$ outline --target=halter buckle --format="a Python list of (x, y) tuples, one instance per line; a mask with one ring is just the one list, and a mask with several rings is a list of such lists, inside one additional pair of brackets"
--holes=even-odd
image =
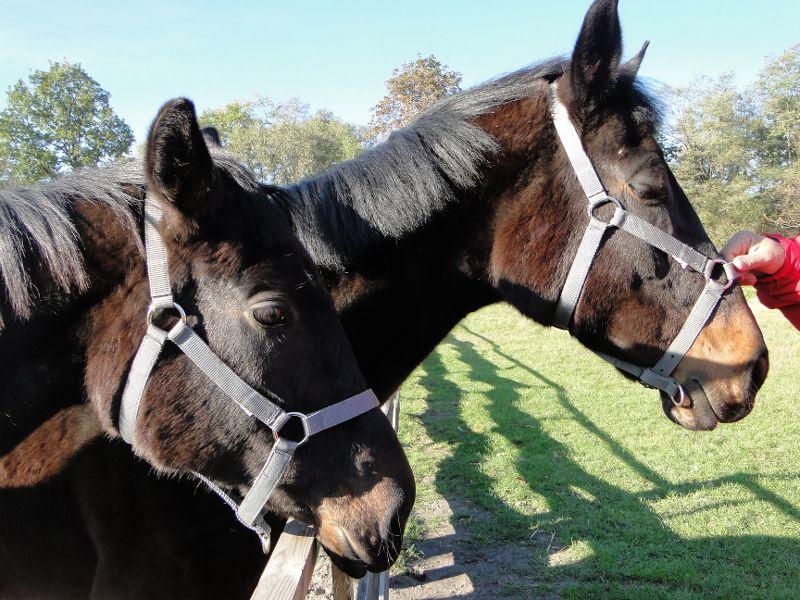
[(280, 438), (280, 430), (293, 418), (299, 419), (303, 430), (304, 437), (295, 443), (299, 446), (305, 443), (311, 436), (310, 428), (307, 415), (297, 412), (284, 412), (277, 420), (272, 429), (274, 436), (276, 440)]
[(173, 301), (168, 304), (156, 305), (154, 303), (150, 303), (147, 309), (146, 316), (147, 325), (152, 326), (155, 317), (165, 311), (169, 311), (173, 310), (177, 312), (179, 319), (188, 325), (188, 318), (186, 312), (180, 305)]

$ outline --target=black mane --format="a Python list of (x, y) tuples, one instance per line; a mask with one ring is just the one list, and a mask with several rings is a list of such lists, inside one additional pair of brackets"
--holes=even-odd
[[(144, 182), (139, 161), (128, 160), (107, 167), (81, 170), (40, 184), (0, 189), (0, 281), (12, 313), (23, 319), (28, 318), (37, 299), (38, 289), (30, 274), (37, 271), (50, 279), (56, 290), (66, 293), (83, 290), (88, 284), (83, 264), (83, 259), (78, 232), (73, 220), (72, 205), (76, 200), (85, 199), (109, 206), (126, 222), (132, 226), (131, 204), (134, 200), (125, 186), (143, 186)], [(0, 329), (4, 322), (0, 314)]]
[[(341, 269), (377, 240), (397, 239), (418, 228), (453, 201), (458, 192), (476, 184), (482, 168), (499, 149), (495, 138), (475, 124), (473, 120), (507, 103), (529, 96), (536, 80), (554, 78), (564, 73), (569, 61), (556, 57), (514, 72), (445, 98), (422, 113), (408, 126), (393, 133), (388, 140), (327, 171), (281, 190), (264, 185), (289, 212), (297, 234), (319, 266)], [(27, 319), (39, 293), (30, 273), (37, 272), (48, 276), (58, 292), (79, 291), (87, 286), (79, 237), (73, 221), (71, 206), (78, 199), (101, 203), (112, 208), (126, 225), (136, 226), (131, 209), (141, 201), (129, 194), (132, 189), (146, 186), (140, 161), (130, 159), (106, 167), (85, 169), (40, 184), (0, 189), (0, 280), (5, 296), (0, 306), (7, 304), (18, 318)], [(212, 148), (215, 164), (246, 189), (255, 192), (258, 187), (250, 171), (218, 148)], [(639, 118), (658, 118), (648, 94), (630, 80), (635, 105), (639, 108)], [(0, 330), (3, 326), (3, 316), (0, 312)]]
[(480, 169), (498, 149), (497, 141), (488, 133), (473, 123), (476, 118), (510, 102), (530, 96), (533, 84), (541, 78), (552, 78), (563, 73), (567, 62), (563, 59), (551, 59), (503, 76), (443, 99), (419, 115), (409, 126), (394, 132), (387, 141), (364, 152), (357, 157), (287, 188), (291, 201), (287, 203), (293, 221), (299, 224), (296, 232), (318, 265), (341, 269), (370, 242), (383, 238), (397, 239), (422, 225), (454, 199), (456, 192), (473, 186), (480, 175)]
[[(386, 142), (367, 150), (357, 157), (284, 189), (289, 198), (284, 202), (301, 240), (319, 266), (341, 270), (374, 243), (387, 239), (398, 239), (421, 226), (450, 203), (459, 192), (476, 185), (481, 170), (498, 150), (497, 141), (474, 123), (475, 119), (513, 101), (530, 96), (535, 82), (541, 79), (553, 80), (565, 72), (569, 64), (566, 58), (552, 58), (491, 80), (443, 99), (422, 113), (408, 126), (392, 133)], [(620, 70), (617, 83), (627, 102), (632, 104), (633, 117), (638, 122), (648, 121), (657, 128), (660, 110), (635, 76)]]

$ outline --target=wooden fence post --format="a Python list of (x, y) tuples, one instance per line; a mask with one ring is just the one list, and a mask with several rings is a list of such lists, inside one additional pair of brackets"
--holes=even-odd
[(318, 548), (313, 527), (289, 519), (272, 553), (253, 594), (250, 600), (302, 600), (307, 596), (308, 588), (315, 565)]

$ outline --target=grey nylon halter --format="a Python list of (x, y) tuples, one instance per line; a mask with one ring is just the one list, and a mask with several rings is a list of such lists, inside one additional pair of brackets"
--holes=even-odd
[[(597, 354), (621, 370), (630, 374), (646, 386), (664, 391), (677, 406), (685, 406), (686, 396), (684, 389), (671, 375), (691, 347), (701, 331), (711, 318), (723, 295), (735, 282), (740, 275), (733, 265), (718, 258), (707, 256), (627, 211), (621, 202), (608, 194), (583, 147), (580, 137), (571, 121), (566, 106), (558, 99), (556, 83), (551, 83), (549, 91), (549, 102), (551, 114), (559, 138), (588, 201), (589, 221), (568, 274), (556, 308), (553, 326), (568, 329), (594, 260), (607, 231), (612, 228), (624, 231), (673, 257), (684, 269), (688, 267), (704, 276), (706, 284), (678, 334), (658, 362), (651, 367), (639, 366), (602, 353)], [(612, 217), (608, 223), (596, 216), (596, 208), (606, 204), (613, 204), (615, 209)], [(718, 265), (723, 269), (728, 282), (723, 283), (716, 280)]]
[[(313, 435), (349, 420), (379, 406), (379, 401), (370, 389), (308, 415), (296, 412), (287, 412), (247, 384), (218, 357), (187, 323), (186, 313), (173, 299), (169, 276), (166, 249), (157, 228), (162, 215), (161, 207), (146, 197), (144, 215), (145, 249), (151, 301), (147, 311), (147, 331), (134, 358), (122, 396), (119, 419), (119, 432), (125, 441), (133, 446), (137, 415), (147, 382), (166, 342), (170, 341), (180, 350), (221, 390), (249, 417), (255, 417), (270, 429), (275, 437), (275, 442), (264, 466), (255, 479), (249, 491), (239, 503), (202, 475), (194, 473), (228, 504), (242, 523), (268, 541), (269, 527), (263, 518), (264, 507), (287, 468), (295, 450)], [(297, 442), (280, 437), (280, 430), (292, 419), (299, 419), (303, 429), (303, 438)], [(180, 318), (170, 330), (164, 330), (153, 323), (153, 318), (164, 311), (175, 311)]]

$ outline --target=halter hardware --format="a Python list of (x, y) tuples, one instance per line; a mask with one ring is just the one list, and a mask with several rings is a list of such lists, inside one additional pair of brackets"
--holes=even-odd
[(610, 203), (621, 210), (625, 210), (625, 207), (620, 200), (607, 194), (603, 193), (590, 198), (587, 204), (587, 211), (591, 219), (592, 218), (596, 218), (595, 211), (600, 207)]
[(161, 314), (172, 310), (176, 312), (180, 320), (184, 323), (188, 323), (187, 319), (187, 315), (184, 309), (177, 303), (173, 301), (169, 304), (156, 306), (152, 301), (148, 306), (146, 314), (146, 322), (148, 326), (154, 326), (154, 320), (156, 316), (160, 316)]
[(273, 427), (273, 434), (276, 440), (281, 439), (287, 439), (281, 437), (280, 432), (284, 427), (293, 417), (300, 421), (303, 433), (303, 438), (294, 442), (299, 446), (305, 443), (311, 435), (310, 424), (309, 426), (308, 416), (303, 413), (297, 412), (286, 412), (277, 420)]
[[(299, 412), (289, 412), (250, 386), (228, 367), (190, 326), (186, 312), (173, 298), (169, 276), (166, 248), (158, 230), (158, 224), (162, 216), (162, 209), (147, 196), (144, 205), (144, 233), (147, 270), (151, 299), (145, 318), (147, 330), (133, 360), (123, 392), (120, 407), (118, 429), (123, 439), (132, 445), (139, 408), (148, 381), (166, 342), (171, 342), (249, 417), (254, 417), (272, 431), (275, 441), (265, 463), (246, 495), (238, 502), (213, 482), (198, 473), (193, 473), (234, 510), (238, 519), (261, 537), (263, 546), (268, 547), (269, 527), (263, 517), (265, 506), (287, 468), (296, 449), (308, 441), (311, 436), (352, 419), (379, 406), (379, 402), (372, 390), (367, 390), (307, 415)], [(302, 439), (295, 441), (280, 436), (280, 431), (294, 419), (299, 419), (303, 433)], [(176, 313), (178, 319), (167, 331), (154, 323), (156, 318), (168, 312)]]
[[(726, 277), (726, 282), (722, 292), (725, 292), (735, 285), (741, 274), (732, 263), (719, 258), (709, 260), (709, 273), (706, 275), (707, 279), (715, 279), (720, 275), (724, 274)], [(722, 271), (722, 273), (715, 273), (718, 269)]]
[[(586, 196), (589, 220), (561, 292), (555, 311), (553, 326), (568, 330), (596, 256), (607, 231), (613, 228), (623, 231), (664, 252), (677, 261), (684, 269), (690, 268), (706, 278), (706, 284), (676, 337), (656, 364), (651, 367), (640, 366), (602, 353), (597, 353), (600, 357), (632, 376), (647, 387), (661, 390), (668, 395), (675, 406), (687, 407), (688, 397), (682, 385), (671, 376), (715, 311), (724, 294), (735, 284), (740, 275), (733, 265), (717, 257), (709, 257), (629, 212), (620, 200), (608, 194), (583, 146), (581, 139), (569, 116), (567, 108), (558, 98), (556, 81), (549, 88), (549, 102), (551, 115), (559, 140), (567, 155), (574, 172)], [(597, 208), (607, 204), (614, 204), (614, 214), (607, 223), (596, 215)]]
[(671, 401), (675, 406), (680, 407), (689, 408), (686, 405), (688, 398), (684, 389), (682, 385), (678, 382), (678, 391), (677, 396), (670, 397)]

